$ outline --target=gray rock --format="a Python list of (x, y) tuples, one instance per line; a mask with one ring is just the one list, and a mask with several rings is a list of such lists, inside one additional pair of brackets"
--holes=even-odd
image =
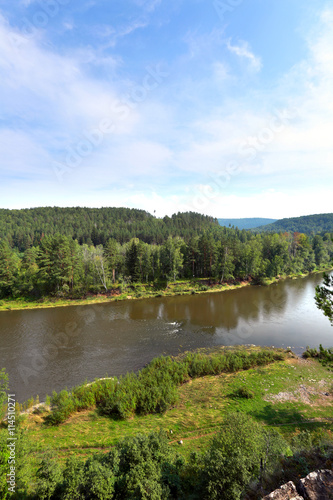
[(291, 481), (286, 484), (282, 486), (278, 489), (263, 498), (263, 500), (304, 500), (303, 497), (299, 496), (295, 484)]
[(303, 495), (305, 500), (333, 500), (333, 470), (319, 470), (311, 473), (299, 482), (299, 490)]

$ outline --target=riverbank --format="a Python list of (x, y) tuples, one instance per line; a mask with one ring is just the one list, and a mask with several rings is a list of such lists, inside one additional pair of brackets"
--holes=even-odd
[[(201, 278), (196, 280), (181, 280), (165, 284), (157, 283), (149, 283), (145, 284), (141, 283), (124, 286), (123, 284), (116, 284), (105, 294), (101, 293), (96, 295), (88, 294), (83, 298), (74, 299), (68, 298), (62, 298), (46, 297), (36, 300), (31, 300), (23, 297), (15, 299), (6, 299), (0, 300), (0, 312), (7, 311), (52, 308), (74, 306), (83, 306), (87, 305), (122, 301), (127, 300), (135, 300), (148, 298), (210, 293), (214, 293), (233, 290), (249, 286), (254, 284), (251, 280), (222, 282), (222, 284), (214, 282), (210, 279)], [(266, 286), (277, 283), (288, 278), (293, 279), (303, 278), (312, 274), (332, 271), (333, 267), (328, 269), (319, 269), (310, 273), (303, 273), (288, 275), (282, 275), (272, 278), (264, 278), (261, 285)]]
[(308, 431), (313, 443), (331, 437), (333, 428), (333, 423), (331, 410), (333, 401), (333, 373), (328, 371), (315, 360), (307, 360), (298, 358), (289, 352), (284, 360), (238, 372), (207, 376), (191, 380), (178, 388), (179, 399), (177, 403), (163, 414), (154, 414), (143, 416), (136, 415), (128, 420), (113, 419), (102, 414), (95, 408), (75, 413), (65, 423), (55, 427), (45, 426), (48, 410), (38, 409), (31, 414), (21, 418), (32, 449), (29, 455), (29, 469), (34, 475), (45, 452), (51, 449), (62, 465), (69, 456), (85, 459), (95, 453), (106, 453), (121, 440), (139, 433), (146, 434), (161, 429), (167, 432), (170, 445), (187, 461), (193, 451), (199, 452), (207, 449), (212, 438), (218, 431), (229, 411), (241, 412), (254, 418), (268, 427), (277, 429), (290, 443), (298, 439), (303, 431)]

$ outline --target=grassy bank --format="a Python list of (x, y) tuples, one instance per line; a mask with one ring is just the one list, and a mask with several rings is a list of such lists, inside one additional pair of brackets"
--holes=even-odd
[[(56, 427), (47, 426), (48, 410), (38, 409), (33, 413), (21, 417), (32, 447), (32, 452), (29, 457), (31, 470), (35, 471), (46, 451), (52, 449), (61, 463), (70, 456), (85, 458), (96, 452), (106, 452), (123, 438), (162, 429), (167, 431), (170, 443), (186, 460), (195, 451), (205, 450), (223, 422), (227, 412), (232, 411), (244, 413), (253, 417), (259, 422), (277, 429), (290, 442), (298, 436), (301, 431), (308, 430), (314, 441), (325, 436), (332, 437), (333, 429), (332, 405), (333, 401), (333, 374), (313, 359), (300, 359), (288, 353), (285, 360), (239, 372), (208, 376), (193, 379), (177, 388), (179, 399), (175, 405), (162, 414), (135, 415), (131, 418), (123, 420), (104, 415), (96, 408), (75, 413), (64, 423)], [(178, 444), (181, 439), (183, 444)]]
[(0, 311), (49, 308), (60, 307), (85, 305), (127, 300), (161, 297), (168, 296), (197, 294), (219, 292), (239, 288), (250, 285), (250, 281), (223, 283), (224, 284), (210, 283), (210, 279), (201, 279), (199, 280), (184, 280), (173, 282), (166, 284), (135, 284), (125, 287), (120, 284), (115, 284), (109, 294), (105, 294), (89, 295), (83, 298), (77, 299), (72, 299), (47, 297), (37, 300), (31, 300), (27, 298), (9, 299), (4, 299), (0, 301)]
[[(83, 298), (76, 299), (66, 298), (44, 297), (38, 300), (33, 300), (26, 297), (22, 297), (15, 299), (4, 299), (0, 300), (0, 311), (23, 310), (60, 307), (77, 306), (127, 300), (134, 300), (148, 298), (210, 293), (228, 291), (249, 286), (254, 283), (250, 281), (234, 281), (226, 282), (221, 284), (209, 279), (198, 279), (196, 280), (179, 280), (174, 282), (164, 283), (143, 283), (124, 286), (123, 284), (115, 284), (108, 294), (89, 294)], [(289, 275), (283, 275), (272, 278), (264, 278), (261, 283), (267, 286), (288, 278), (295, 279), (302, 278), (311, 274), (331, 271), (333, 268), (317, 270), (307, 274), (301, 273)]]

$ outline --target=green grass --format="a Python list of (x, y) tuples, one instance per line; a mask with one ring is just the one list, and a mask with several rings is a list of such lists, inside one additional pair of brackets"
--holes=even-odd
[[(332, 411), (333, 395), (325, 396), (318, 394), (329, 390), (333, 382), (333, 373), (329, 372), (315, 360), (302, 360), (290, 357), (285, 361), (281, 361), (262, 367), (236, 373), (202, 377), (185, 384), (179, 388), (179, 402), (164, 414), (136, 416), (128, 420), (115, 420), (100, 414), (97, 409), (90, 410), (75, 414), (66, 422), (56, 427), (45, 426), (43, 415), (25, 415), (23, 424), (33, 445), (33, 452), (30, 457), (32, 469), (36, 470), (38, 461), (47, 449), (53, 449), (61, 462), (71, 454), (84, 458), (95, 452), (107, 450), (125, 437), (160, 429), (164, 429), (169, 433), (170, 445), (174, 447), (186, 458), (194, 451), (205, 450), (221, 424), (227, 411), (239, 411), (250, 415), (267, 425), (278, 428), (288, 440), (300, 430), (308, 429), (312, 432), (333, 432), (333, 416)], [(275, 401), (273, 397), (282, 392), (297, 393), (301, 385), (312, 390), (307, 403), (299, 398), (294, 401)], [(253, 398), (235, 397), (235, 392), (241, 388), (246, 388), (253, 393)], [(178, 443), (179, 439), (185, 442), (181, 447)]]
[(21, 297), (16, 299), (2, 299), (0, 302), (0, 312), (4, 311), (28, 309), (36, 309), (62, 307), (84, 305), (126, 300), (134, 300), (157, 297), (181, 295), (185, 295), (218, 292), (247, 286), (251, 283), (245, 282), (238, 284), (214, 284), (204, 286), (202, 283), (210, 281), (202, 279), (194, 281), (179, 281), (167, 284), (163, 287), (150, 284), (140, 284), (140, 286), (135, 285), (126, 289), (123, 293), (111, 296), (104, 296), (102, 293), (98, 295), (90, 296), (80, 299), (72, 299), (48, 297), (38, 300), (32, 300), (28, 298)]

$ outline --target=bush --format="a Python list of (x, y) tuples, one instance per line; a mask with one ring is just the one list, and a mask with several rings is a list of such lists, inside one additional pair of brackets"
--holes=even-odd
[(74, 412), (76, 408), (74, 403), (74, 399), (71, 396), (67, 390), (63, 390), (58, 394), (54, 391), (52, 395), (51, 402), (51, 412), (47, 419), (47, 421), (53, 425), (57, 425), (63, 422)]
[(120, 418), (128, 418), (136, 414), (161, 413), (165, 411), (177, 401), (178, 397), (177, 387), (192, 378), (219, 374), (223, 372), (233, 372), (267, 364), (276, 360), (283, 359), (283, 354), (272, 351), (255, 352), (250, 354), (244, 351), (231, 352), (233, 353), (219, 354), (188, 353), (184, 358), (177, 360), (167, 357), (155, 358), (137, 374), (132, 373), (118, 379), (100, 380), (88, 385), (79, 386), (73, 389), (72, 394), (64, 391), (58, 394), (53, 393), (51, 404), (51, 413), (47, 420), (53, 424), (58, 424), (64, 421), (75, 411), (91, 408), (95, 405), (100, 408), (102, 412)]
[(288, 445), (277, 432), (266, 431), (264, 427), (247, 415), (239, 413), (233, 413), (228, 415), (218, 435), (214, 438), (205, 458), (203, 474), (203, 482), (208, 499), (231, 500), (239, 500), (251, 480), (259, 477), (261, 462), (261, 458), (266, 469), (271, 469), (276, 463), (281, 453), (288, 449)]
[(316, 348), (310, 348), (307, 346), (306, 350), (303, 354), (304, 359), (305, 358), (314, 358), (318, 359), (321, 364), (331, 370), (333, 370), (333, 348), (329, 348), (327, 349), (323, 348), (321, 344), (320, 344), (319, 348), (319, 352)]
[(114, 498), (113, 494), (114, 494), (116, 478), (112, 469), (103, 464), (102, 460), (95, 456), (91, 457), (93, 458), (88, 459), (84, 466), (83, 475), (84, 473), (84, 490), (86, 499), (91, 499), (102, 500)]
[(60, 488), (61, 492), (59, 499), (64, 500), (85, 500), (85, 487), (84, 474), (85, 476), (84, 466), (83, 462), (73, 456), (67, 460), (65, 469), (63, 473), (63, 480), (62, 484)]
[(62, 482), (63, 478), (62, 471), (59, 465), (51, 455), (47, 455), (42, 461), (39, 468), (37, 472), (37, 479), (36, 490), (37, 498), (41, 500), (46, 500), (50, 499), (55, 496), (59, 495), (60, 486)]
[(254, 398), (254, 393), (246, 387), (241, 387), (234, 391), (231, 395), (231, 397), (238, 398), (250, 399)]
[(93, 384), (85, 384), (80, 386), (75, 387), (72, 391), (72, 395), (75, 411), (80, 411), (88, 409), (94, 407), (96, 403), (94, 391)]
[(120, 418), (129, 418), (134, 414), (137, 406), (138, 390), (139, 386), (137, 376), (134, 374), (128, 374), (125, 376), (120, 378), (115, 385), (113, 393), (110, 393), (109, 397), (105, 398), (104, 402), (99, 404), (102, 411), (107, 414), (113, 415)]

